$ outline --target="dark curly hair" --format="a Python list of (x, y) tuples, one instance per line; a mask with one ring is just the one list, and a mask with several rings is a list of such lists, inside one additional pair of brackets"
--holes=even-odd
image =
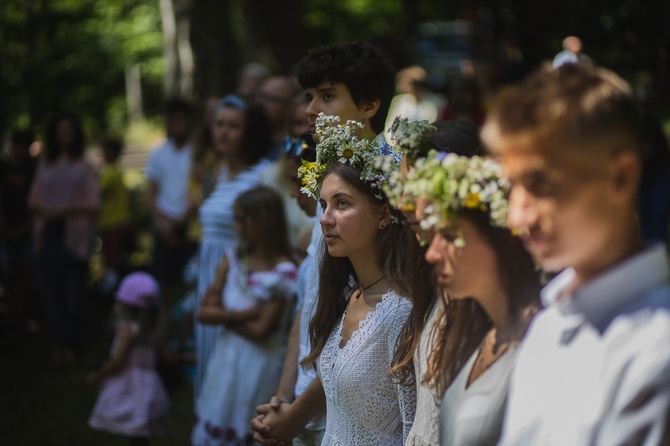
[(370, 122), (373, 130), (377, 133), (383, 131), (388, 110), (395, 91), (395, 73), (393, 67), (377, 48), (370, 44), (359, 42), (337, 43), (312, 49), (298, 64), (295, 70), (300, 84), (304, 88), (314, 88), (324, 81), (335, 83), (343, 83), (348, 89), (354, 101), (358, 105), (367, 100), (380, 100), (380, 106), (378, 112), (372, 117)]

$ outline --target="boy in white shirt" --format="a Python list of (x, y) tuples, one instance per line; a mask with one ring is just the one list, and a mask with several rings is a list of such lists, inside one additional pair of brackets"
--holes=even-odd
[(544, 270), (561, 273), (542, 292), (546, 309), (534, 319), (521, 346), (510, 392), (500, 445), (576, 445), (659, 444), (664, 434), (670, 395), (670, 267), (665, 246), (644, 247), (636, 212), (636, 196), (642, 161), (640, 119), (630, 86), (612, 72), (586, 64), (568, 64), (554, 70), (546, 66), (536, 72), (506, 98), (489, 119), (482, 133), (486, 146), (499, 155), (511, 185), (509, 223), (522, 237)]

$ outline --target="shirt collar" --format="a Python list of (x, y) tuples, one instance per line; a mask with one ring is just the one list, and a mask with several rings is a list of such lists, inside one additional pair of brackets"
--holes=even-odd
[[(616, 316), (654, 289), (670, 281), (670, 265), (664, 245), (656, 245), (624, 261), (575, 290), (566, 302), (564, 311), (571, 312), (578, 312), (584, 315), (589, 322), (602, 333), (609, 325)], [(555, 303), (558, 297), (574, 279), (575, 273), (573, 269), (567, 269), (546, 286), (542, 293), (542, 298), (545, 305)]]

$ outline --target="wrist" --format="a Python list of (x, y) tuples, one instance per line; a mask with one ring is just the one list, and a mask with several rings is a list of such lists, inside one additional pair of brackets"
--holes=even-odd
[(236, 312), (232, 311), (227, 311), (227, 313), (225, 323), (227, 325), (232, 325), (236, 323), (237, 319), (237, 317)]

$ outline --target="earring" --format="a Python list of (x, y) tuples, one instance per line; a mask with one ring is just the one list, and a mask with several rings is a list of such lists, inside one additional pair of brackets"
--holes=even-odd
[(385, 224), (381, 223), (383, 224), (380, 224), (379, 228), (382, 229), (386, 228), (385, 227)]

